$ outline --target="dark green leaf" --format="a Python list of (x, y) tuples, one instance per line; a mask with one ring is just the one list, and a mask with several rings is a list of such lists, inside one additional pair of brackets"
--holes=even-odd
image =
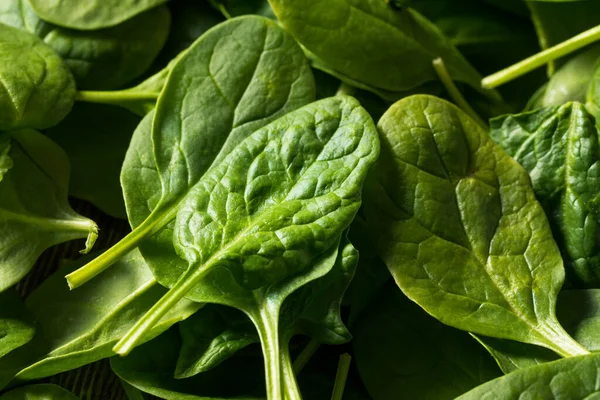
[(34, 319), (25, 306), (18, 295), (12, 289), (0, 294), (0, 358), (17, 348), (22, 346), (28, 342), (33, 338), (35, 331), (35, 323)]
[(50, 384), (40, 384), (36, 385), (28, 386), (12, 390), (0, 396), (0, 400), (78, 400), (78, 398), (70, 392), (58, 386)]

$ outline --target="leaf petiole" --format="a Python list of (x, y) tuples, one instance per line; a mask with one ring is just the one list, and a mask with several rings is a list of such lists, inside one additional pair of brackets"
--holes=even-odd
[(331, 400), (342, 400), (345, 387), (350, 366), (351, 362), (351, 356), (346, 353), (341, 355), (339, 361), (332, 395)]
[(159, 94), (158, 92), (138, 92), (126, 90), (120, 91), (79, 91), (76, 96), (76, 101), (105, 104), (120, 104), (125, 102), (150, 101), (157, 101)]
[(544, 65), (549, 62), (569, 54), (594, 42), (600, 40), (600, 25), (599, 25), (556, 45), (536, 54), (509, 67), (493, 74), (487, 77), (482, 80), (482, 87), (489, 89), (495, 88), (513, 80)]
[(312, 339), (301, 352), (293, 363), (293, 370), (296, 375), (298, 375), (319, 348), (321, 343), (318, 340)]

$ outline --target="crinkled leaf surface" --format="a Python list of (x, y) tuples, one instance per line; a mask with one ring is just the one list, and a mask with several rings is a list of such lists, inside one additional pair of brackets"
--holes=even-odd
[(91, 90), (98, 89), (106, 90), (118, 88), (140, 75), (149, 67), (164, 45), (169, 32), (170, 22), (170, 13), (166, 6), (156, 7), (114, 27), (90, 31), (82, 31), (60, 27), (42, 20), (33, 10), (27, 0), (4, 0), (0, 8), (0, 22), (29, 32), (37, 36), (60, 55), (73, 74), (79, 89)]
[(59, 124), (44, 132), (47, 136), (63, 148), (68, 155), (71, 166), (71, 171), (69, 191), (70, 195), (90, 202), (107, 214), (119, 218), (126, 218), (126, 214), (120, 182), (121, 167), (133, 133), (140, 120), (140, 118), (127, 111), (114, 106), (94, 104), (77, 103), (69, 115)]
[(28, 0), (35, 11), (42, 19), (60, 26), (82, 30), (95, 30), (110, 27), (126, 21), (143, 12), (166, 2), (166, 0), (88, 0), (84, 2), (76, 0), (60, 0), (56, 1), (48, 0)]
[(403, 99), (391, 107), (377, 124), (382, 137), (382, 156), (366, 190), (365, 205), (367, 220), (373, 230), (378, 251), (397, 283), (407, 296), (444, 323), (471, 332), (544, 346), (564, 355), (587, 353), (562, 328), (555, 317), (555, 303), (565, 275), (559, 250), (554, 241), (545, 214), (536, 199), (527, 172), (490, 139), (487, 133), (460, 110), (448, 102), (429, 96), (421, 95)]
[(79, 398), (68, 391), (56, 385), (50, 384), (38, 384), (14, 389), (0, 396), (0, 400), (79, 400)]
[(479, 75), (434, 25), (414, 10), (407, 8), (397, 8), (388, 2), (377, 0), (269, 0), (272, 8), (280, 21), (310, 53), (310, 57), (323, 69), (352, 84), (358, 84), (391, 99), (397, 99), (400, 94), (425, 84), (439, 81), (431, 62), (438, 57), (442, 57), (454, 80), (470, 85), (480, 91)]
[(376, 299), (370, 303), (362, 317), (352, 325), (354, 357), (362, 380), (373, 400), (389, 400), (402, 398), (428, 400), (451, 399), (477, 386), (501, 375), (500, 371), (491, 356), (472, 338), (466, 333), (447, 326), (434, 319), (403, 295), (396, 285), (390, 283), (382, 289)]
[(35, 322), (33, 317), (26, 308), (19, 296), (11, 289), (0, 294), (0, 359), (13, 350), (24, 345), (32, 339), (35, 333)]
[(493, 140), (524, 167), (529, 173), (536, 196), (543, 206), (550, 219), (557, 240), (562, 248), (569, 279), (574, 285), (597, 288), (600, 284), (600, 245), (597, 241), (597, 236), (600, 232), (600, 147), (594, 118), (581, 103), (569, 103), (559, 107), (549, 108), (518, 115), (501, 117), (491, 121)]
[(54, 125), (61, 121), (70, 110), (75, 100), (76, 91), (74, 79), (66, 64), (52, 49), (33, 34), (0, 23), (0, 83), (0, 130), (11, 130), (23, 128), (43, 129)]
[(264, 386), (262, 382), (262, 359), (259, 355), (241, 358), (237, 357), (227, 361), (217, 368), (187, 379), (175, 379), (174, 374), (180, 343), (179, 335), (176, 329), (171, 329), (152, 341), (145, 344), (136, 349), (128, 357), (113, 357), (110, 362), (114, 372), (122, 379), (142, 391), (169, 400), (224, 400), (228, 399), (249, 400), (264, 399)]
[[(37, 359), (18, 373), (16, 379), (20, 381), (37, 379), (73, 369), (113, 355), (112, 347), (127, 331), (139, 316), (143, 315), (166, 291), (155, 281), (141, 254), (136, 250), (119, 261), (115, 268), (104, 272), (87, 285), (74, 291), (70, 291), (64, 279), (64, 274), (83, 264), (86, 259), (75, 262), (62, 268), (44, 282), (27, 298), (26, 303), (40, 325), (42, 337), (36, 337), (30, 348), (24, 347), (28, 352), (36, 355)], [(174, 324), (183, 320), (195, 313), (203, 305), (184, 300), (175, 307), (149, 332), (144, 341), (149, 340), (163, 332)], [(67, 325), (56, 321), (70, 321)]]
[(482, 385), (459, 397), (455, 400), (489, 400), (496, 399), (500, 400), (539, 399), (557, 400), (562, 399), (596, 399), (600, 394), (600, 385), (597, 378), (600, 373), (600, 354), (589, 355), (569, 358), (520, 370)]
[(68, 191), (69, 166), (67, 157), (63, 150), (45, 136), (33, 130), (19, 130), (10, 134), (0, 133), (0, 143), (5, 143), (6, 157), (10, 158), (12, 166), (4, 175), (0, 183), (0, 235), (2, 239), (0, 247), (0, 292), (17, 283), (33, 266), (35, 262), (44, 250), (54, 245), (71, 240), (89, 237), (85, 252), (90, 249), (97, 235), (97, 227), (94, 222), (74, 212), (69, 205), (67, 197)]

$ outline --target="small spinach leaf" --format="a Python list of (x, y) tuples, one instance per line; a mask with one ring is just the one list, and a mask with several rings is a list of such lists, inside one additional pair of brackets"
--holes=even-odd
[(82, 238), (88, 238), (84, 252), (89, 251), (97, 238), (98, 228), (94, 222), (81, 216), (72, 210), (67, 200), (69, 168), (68, 160), (64, 151), (49, 139), (36, 131), (28, 130), (21, 130), (10, 133), (0, 133), (0, 141), (5, 160), (4, 165), (12, 165), (0, 180), (0, 237), (2, 241), (0, 248), (0, 292), (17, 283), (32, 267), (44, 250), (59, 243)]
[(491, 136), (504, 150), (524, 167), (529, 173), (536, 196), (544, 208), (554, 230), (555, 236), (562, 249), (569, 280), (574, 285), (588, 287), (598, 287), (600, 283), (600, 246), (596, 238), (600, 231), (600, 172), (599, 168), (600, 146), (598, 142), (598, 133), (593, 116), (579, 103), (568, 103), (560, 107), (553, 107), (522, 114), (506, 116), (491, 120)]
[(466, 333), (449, 327), (435, 320), (402, 294), (394, 284), (390, 283), (383, 288), (364, 314), (352, 327), (354, 353), (357, 366), (364, 384), (374, 400), (382, 400), (403, 398), (410, 399), (451, 399), (481, 384), (499, 376), (500, 372), (489, 354), (472, 338)]
[(0, 400), (80, 400), (70, 392), (56, 385), (50, 384), (39, 384), (37, 385), (25, 386), (25, 387), (14, 389), (0, 396)]
[(17, 294), (11, 289), (0, 294), (0, 359), (13, 350), (22, 346), (29, 342), (33, 337), (35, 333), (35, 321)]
[(600, 353), (564, 359), (520, 370), (482, 385), (459, 397), (455, 400), (469, 400), (492, 399), (515, 400), (527, 398), (560, 399), (591, 399), (598, 396), (600, 392), (600, 386), (597, 377), (600, 372)]
[(34, 10), (42, 19), (60, 26), (82, 30), (95, 30), (110, 27), (121, 23), (130, 19), (143, 12), (166, 2), (166, 0), (90, 0), (83, 2), (76, 0), (62, 0), (58, 1), (40, 0), (28, 0)]
[(429, 96), (420, 95), (403, 99), (391, 107), (377, 124), (384, 144), (378, 167), (369, 182), (365, 203), (366, 219), (374, 231), (378, 252), (404, 293), (429, 313), (450, 326), (480, 334), (544, 346), (564, 356), (588, 353), (564, 331), (555, 316), (555, 302), (565, 276), (560, 253), (553, 239), (547, 219), (535, 197), (527, 172), (490, 139), (487, 133), (463, 112), (448, 102)]
[(76, 91), (75, 82), (71, 73), (61, 58), (48, 46), (32, 34), (0, 23), (0, 83), (0, 131), (24, 128), (43, 129), (54, 125), (61, 121), (70, 110), (75, 100)]

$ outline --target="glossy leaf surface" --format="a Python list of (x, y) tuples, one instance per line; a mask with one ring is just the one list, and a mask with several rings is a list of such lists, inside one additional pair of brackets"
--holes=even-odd
[(536, 200), (527, 172), (492, 141), (486, 132), (460, 110), (448, 102), (428, 96), (413, 96), (400, 101), (391, 107), (377, 124), (384, 144), (378, 168), (369, 183), (365, 200), (367, 220), (375, 233), (378, 252), (404, 293), (428, 312), (446, 324), (471, 332), (544, 346), (564, 355), (585, 354), (585, 350), (568, 336), (557, 320), (555, 314), (556, 298), (564, 280), (562, 260), (543, 210)]

